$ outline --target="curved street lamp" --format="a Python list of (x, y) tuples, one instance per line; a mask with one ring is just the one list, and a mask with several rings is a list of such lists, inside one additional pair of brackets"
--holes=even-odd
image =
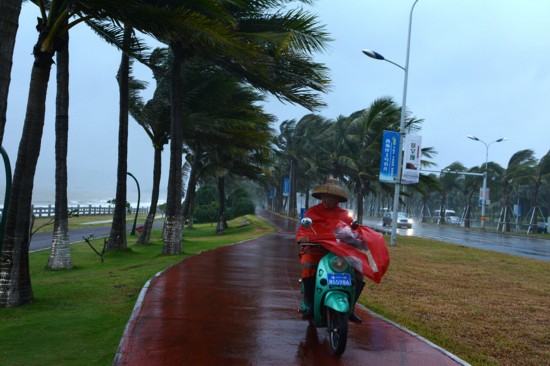
[(136, 212), (132, 229), (131, 230), (131, 235), (135, 235), (136, 229), (137, 220), (139, 212), (140, 196), (140, 187), (138, 181), (134, 175), (129, 172), (127, 172), (127, 175), (131, 176), (135, 181), (137, 186), (138, 194), (138, 198)]
[(487, 144), (486, 142), (472, 135), (467, 135), (466, 137), (475, 141), (478, 141), (484, 144), (486, 148), (485, 171), (483, 178), (482, 198), (481, 218), (480, 228), (485, 231), (485, 225), (486, 203), (486, 195), (487, 197), (486, 191), (487, 187), (488, 161), (488, 153), (490, 144), (501, 142), (509, 139), (505, 137), (504, 138), (500, 138)]
[(4, 163), (5, 167), (6, 181), (5, 195), (1, 218), (0, 223), (0, 254), (2, 253), (3, 245), (3, 240), (8, 209), (10, 196), (12, 176), (11, 173), (11, 167), (8, 155), (4, 148), (0, 145), (0, 152), (3, 158)]
[(396, 239), (397, 220), (399, 204), (400, 189), (402, 173), (402, 156), (403, 144), (405, 136), (404, 126), (405, 122), (408, 77), (409, 65), (410, 47), (412, 23), (413, 12), (416, 4), (419, 0), (415, 0), (410, 10), (409, 21), (407, 44), (405, 68), (402, 66), (386, 58), (377, 52), (367, 49), (361, 50), (364, 54), (374, 59), (386, 61), (398, 67), (404, 71), (404, 81), (402, 105), (400, 123), (400, 130), (399, 155), (397, 169), (398, 178), (395, 183), (393, 204), (391, 235), (391, 240), (390, 244), (391, 246), (395, 245)]

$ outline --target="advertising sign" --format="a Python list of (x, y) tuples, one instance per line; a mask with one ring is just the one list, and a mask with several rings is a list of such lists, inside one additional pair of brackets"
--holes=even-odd
[(275, 196), (275, 188), (274, 186), (270, 186), (268, 192), (268, 199), (273, 199)]
[(401, 182), (403, 184), (415, 184), (419, 182), (420, 165), (421, 153), (421, 145), (422, 137), (418, 135), (406, 135), (404, 143), (404, 155), (403, 172)]
[(283, 182), (283, 190), (282, 194), (284, 197), (288, 197), (290, 193), (290, 180), (288, 176), (285, 176)]
[(400, 143), (400, 136), (398, 132), (392, 131), (383, 131), (380, 166), (380, 170), (379, 181), (389, 183), (396, 183), (398, 179), (398, 160), (400, 157), (398, 152)]
[(491, 202), (490, 199), (490, 189), (488, 188), (487, 187), (484, 193), (483, 188), (481, 188), (480, 189), (479, 205), (482, 206), (483, 202), (483, 198), (485, 198), (485, 205), (488, 206), (489, 206)]

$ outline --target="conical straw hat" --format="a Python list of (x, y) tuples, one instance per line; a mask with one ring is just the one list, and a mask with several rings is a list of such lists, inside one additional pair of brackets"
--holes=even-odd
[(332, 177), (328, 177), (326, 182), (318, 186), (313, 189), (312, 196), (320, 200), (322, 194), (329, 194), (335, 196), (339, 198), (340, 202), (347, 202), (348, 198), (348, 194), (339, 184), (338, 179)]

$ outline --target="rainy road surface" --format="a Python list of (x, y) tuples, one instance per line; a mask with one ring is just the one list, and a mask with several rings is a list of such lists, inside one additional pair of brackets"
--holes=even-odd
[(150, 280), (143, 289), (121, 339), (113, 364), (138, 366), (171, 365), (278, 365), (420, 365), (424, 366), (467, 365), (464, 361), (415, 335), (358, 307), (356, 311), (364, 321), (362, 325), (350, 324), (346, 352), (340, 358), (329, 356), (326, 328), (315, 329), (302, 320), (297, 311), (301, 297), (298, 280), (300, 273), (297, 245), (293, 241), (295, 228), (293, 223), (262, 211), (261, 215), (281, 228), (277, 233), (193, 256), (167, 269)]
[[(499, 233), (488, 231), (471, 230), (464, 228), (445, 225), (441, 225), (414, 223), (412, 229), (397, 229), (397, 234), (404, 236), (414, 236), (442, 241), (449, 243), (454, 244), (513, 255), (540, 260), (550, 261), (550, 240), (534, 236), (516, 235), (509, 233)], [(391, 229), (382, 227), (381, 220), (370, 218), (364, 220), (365, 224), (382, 232), (390, 233)]]

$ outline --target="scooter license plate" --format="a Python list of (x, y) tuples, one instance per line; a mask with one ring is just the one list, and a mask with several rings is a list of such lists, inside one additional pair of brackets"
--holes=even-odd
[(328, 284), (330, 285), (347, 286), (351, 286), (351, 278), (350, 274), (346, 273), (329, 273), (328, 276)]

